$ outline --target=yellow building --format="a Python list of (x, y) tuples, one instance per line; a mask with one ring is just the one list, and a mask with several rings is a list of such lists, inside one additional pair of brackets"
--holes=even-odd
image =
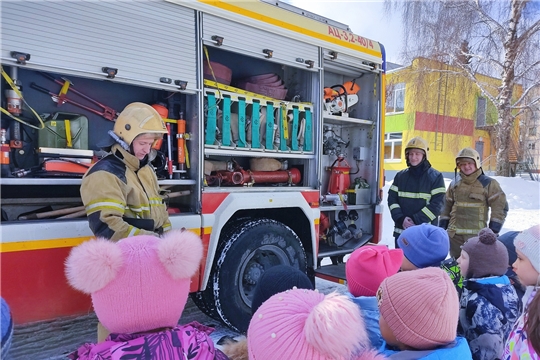
[[(427, 140), (429, 144), (429, 160), (434, 168), (444, 173), (445, 177), (453, 177), (455, 166), (455, 155), (464, 147), (474, 147), (480, 154), (485, 172), (495, 170), (495, 147), (491, 138), (490, 131), (497, 120), (496, 109), (473, 82), (460, 75), (455, 67), (443, 63), (423, 58), (416, 58), (409, 67), (401, 67), (388, 71), (387, 80), (386, 120), (385, 133), (384, 169), (390, 178), (398, 171), (407, 167), (404, 155), (404, 147), (411, 138), (419, 136)], [(495, 92), (500, 80), (479, 74), (478, 80), (492, 87)]]

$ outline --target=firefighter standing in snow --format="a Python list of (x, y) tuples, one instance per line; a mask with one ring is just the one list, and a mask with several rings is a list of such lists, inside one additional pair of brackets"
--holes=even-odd
[(105, 149), (110, 149), (111, 153), (96, 163), (87, 173), (82, 180), (81, 195), (88, 217), (90, 228), (95, 235), (116, 241), (129, 236), (147, 234), (158, 234), (171, 229), (166, 207), (159, 193), (159, 189), (156, 175), (150, 164), (155, 156), (155, 152), (152, 148), (153, 143), (167, 133), (165, 123), (157, 111), (147, 104), (137, 102), (128, 105), (120, 114), (115, 123), (113, 131), (108, 132), (112, 139)]
[(397, 173), (389, 190), (388, 199), (388, 205), (395, 224), (394, 233), (394, 237), (398, 248), (397, 239), (404, 230), (411, 226), (427, 223), (437, 225), (437, 220), (443, 205), (445, 189), (444, 180), (442, 174), (438, 171), (432, 168), (430, 163), (427, 159), (428, 145), (426, 141), (418, 136), (409, 141), (405, 149), (405, 155), (408, 168)]
[[(457, 259), (461, 252), (461, 246), (470, 238), (476, 236), (481, 229), (488, 227), (496, 234), (500, 232), (508, 212), (508, 205), (505, 194), (497, 181), (485, 175), (481, 167), (479, 153), (471, 148), (463, 148), (456, 157), (456, 166), (459, 170), (459, 176), (450, 184), (445, 197), (445, 205), (440, 217), (439, 225), (447, 230), (450, 240), (450, 255)], [(491, 207), (491, 212), (488, 224), (488, 213)]]

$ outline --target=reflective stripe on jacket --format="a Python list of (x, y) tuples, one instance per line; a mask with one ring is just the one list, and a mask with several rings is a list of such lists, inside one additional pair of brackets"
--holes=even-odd
[[(489, 226), (496, 234), (500, 231), (506, 218), (508, 210), (508, 205), (505, 194), (497, 181), (483, 174), (482, 169), (479, 169), (472, 174), (468, 175), (460, 174), (450, 185), (446, 193), (444, 207), (440, 217), (440, 226), (447, 229), (450, 237), (454, 237), (454, 234), (467, 235), (476, 235), (481, 229)], [(491, 208), (491, 213), (488, 224), (488, 215)]]
[(389, 190), (388, 197), (388, 205), (395, 224), (394, 235), (399, 234), (403, 231), (402, 224), (404, 218), (408, 216), (413, 219), (415, 224), (430, 223), (436, 225), (438, 224), (437, 219), (443, 206), (444, 196), (446, 190), (442, 174), (438, 171), (432, 168), (428, 160), (424, 160), (416, 169), (408, 168), (397, 173)]
[[(117, 241), (125, 237), (143, 234), (154, 234), (159, 231), (167, 231), (171, 228), (165, 204), (159, 194), (159, 189), (156, 175), (150, 165), (146, 164), (140, 165), (140, 161), (134, 156), (117, 145), (114, 145), (110, 154), (95, 164), (83, 178), (81, 188), (81, 196), (87, 212), (90, 227), (94, 235)], [(126, 222), (126, 218), (141, 220), (137, 225)], [(141, 227), (142, 223), (150, 225)]]

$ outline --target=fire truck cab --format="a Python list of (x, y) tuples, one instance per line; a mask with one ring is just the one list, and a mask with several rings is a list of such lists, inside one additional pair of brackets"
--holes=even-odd
[(350, 32), (348, 26), (277, 1), (241, 1), (167, 0), (121, 2), (74, 1), (2, 2), (1, 25), (2, 100), (1, 257), (1, 294), (9, 303), (17, 324), (92, 311), (90, 298), (68, 287), (64, 274), (64, 261), (72, 247), (92, 238), (79, 192), (82, 175), (103, 153), (98, 146), (112, 128), (116, 116), (127, 104), (137, 101), (154, 105), (162, 110), (169, 132), (158, 149), (159, 156), (153, 161), (174, 228), (184, 228), (200, 235), (206, 252), (191, 287), (192, 299), (203, 312), (242, 332), (248, 328), (252, 293), (262, 272), (278, 264), (288, 264), (314, 276), (344, 282), (344, 257), (367, 242), (379, 242), (382, 210), (381, 205), (385, 59), (383, 45)]

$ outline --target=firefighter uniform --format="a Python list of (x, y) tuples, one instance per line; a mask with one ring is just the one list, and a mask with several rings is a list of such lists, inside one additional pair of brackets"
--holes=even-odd
[(397, 238), (404, 230), (402, 226), (403, 220), (406, 216), (412, 218), (415, 224), (430, 223), (434, 225), (438, 225), (437, 218), (443, 206), (444, 196), (446, 189), (444, 183), (444, 179), (441, 173), (431, 167), (429, 161), (425, 160), (419, 167), (418, 171), (422, 176), (416, 176), (413, 170), (409, 168), (401, 171), (395, 176), (393, 183), (389, 190), (388, 197), (388, 203), (392, 218), (395, 222), (394, 235)]
[(170, 230), (171, 226), (165, 204), (159, 193), (159, 187), (156, 174), (149, 164), (153, 153), (147, 154), (142, 160), (133, 154), (132, 142), (138, 136), (144, 134), (154, 134), (157, 139), (167, 132), (163, 120), (157, 111), (148, 105), (141, 103), (132, 103), (125, 108), (116, 120), (113, 131), (109, 133), (111, 137), (111, 143), (106, 147), (111, 153), (92, 166), (83, 178), (81, 188), (81, 197), (86, 209), (89, 225), (95, 236), (103, 237), (114, 241), (131, 236), (145, 234), (158, 234)]
[[(441, 173), (433, 168), (427, 159), (428, 145), (426, 141), (419, 137), (415, 137), (409, 141), (405, 149), (405, 155), (407, 159), (408, 168), (397, 173), (389, 190), (388, 197), (388, 205), (395, 225), (393, 234), (396, 240), (403, 231), (403, 222), (406, 217), (410, 217), (416, 225), (424, 223), (438, 224), (438, 217), (443, 206), (444, 194), (446, 190), (443, 177)], [(416, 166), (411, 166), (408, 159), (408, 153), (410, 149), (419, 149), (424, 151), (425, 156), (421, 163)]]
[(461, 246), (470, 238), (476, 236), (482, 228), (488, 227), (497, 235), (500, 231), (506, 218), (508, 210), (508, 205), (505, 194), (497, 181), (485, 175), (480, 165), (480, 156), (474, 149), (464, 148), (456, 158), (456, 165), (461, 157), (471, 159), (475, 162), (477, 170), (468, 175), (460, 173), (450, 185), (445, 196), (445, 205), (440, 217), (439, 226), (446, 228), (450, 238), (450, 255), (457, 259), (461, 253)]
[(88, 172), (83, 179), (81, 190), (82, 200), (86, 207), (90, 228), (96, 236), (104, 237), (115, 241), (129, 236), (147, 234), (170, 230), (170, 223), (165, 205), (158, 192), (157, 178), (151, 166), (147, 164), (140, 166), (140, 160), (117, 145), (113, 145), (112, 153), (95, 164)]

